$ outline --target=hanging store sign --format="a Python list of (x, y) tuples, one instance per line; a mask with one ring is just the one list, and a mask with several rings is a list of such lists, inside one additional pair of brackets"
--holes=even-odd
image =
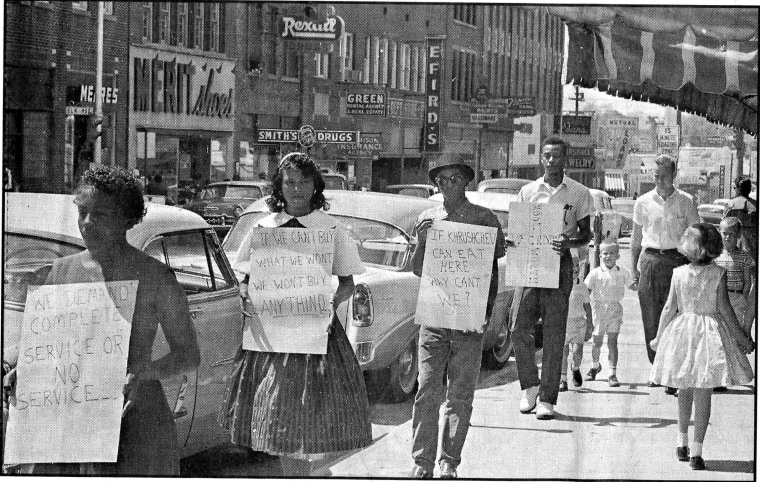
[(351, 159), (375, 159), (379, 157), (379, 152), (385, 150), (384, 147), (381, 133), (361, 133), (359, 137), (359, 142), (357, 145), (343, 144), (337, 144), (337, 150), (344, 156)]
[(287, 16), (283, 16), (278, 24), (278, 33), (280, 37), (286, 40), (296, 39), (301, 40), (331, 41), (339, 39), (342, 35), (344, 28), (344, 22), (342, 18), (338, 16), (330, 16), (323, 22), (317, 22), (306, 19)]
[(439, 152), (441, 149), (440, 121), (441, 108), (440, 104), (441, 96), (441, 83), (443, 67), (443, 38), (428, 38), (426, 47), (427, 51), (426, 78), (426, 94), (425, 117), (423, 143), (423, 151), (428, 152)]
[[(308, 143), (310, 139), (306, 138), (311, 135), (308, 129), (312, 126), (303, 126), (300, 130), (280, 129), (257, 129), (257, 143), (295, 143), (303, 141)], [(356, 144), (360, 134), (360, 131), (326, 131), (314, 130), (313, 135), (314, 143), (331, 144)], [(298, 136), (303, 129), (303, 137)], [(303, 144), (306, 147), (310, 147)]]
[(366, 92), (359, 92), (357, 93), (348, 93), (346, 97), (346, 111), (348, 115), (386, 116), (386, 105), (387, 97), (384, 93)]
[(562, 127), (561, 134), (590, 135), (591, 127), (591, 116), (564, 116), (554, 115), (554, 133), (560, 133), (560, 124)]
[(595, 169), (595, 165), (594, 148), (590, 146), (583, 146), (577, 147), (569, 146), (568, 153), (565, 164), (565, 167), (571, 169), (578, 169), (591, 170)]

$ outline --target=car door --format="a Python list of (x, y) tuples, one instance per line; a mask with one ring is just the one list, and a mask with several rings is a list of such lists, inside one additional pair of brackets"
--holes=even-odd
[[(226, 434), (216, 422), (217, 415), (228, 379), (233, 367), (234, 357), (242, 338), (237, 283), (213, 229), (166, 233), (150, 242), (146, 249), (146, 253), (163, 261), (171, 268), (188, 297), (190, 314), (195, 328), (201, 355), (201, 362), (197, 370), (191, 373), (162, 380), (168, 401), (174, 412), (179, 441), (184, 447), (184, 455), (194, 453), (226, 440)], [(162, 333), (154, 346), (154, 360), (169, 351)]]

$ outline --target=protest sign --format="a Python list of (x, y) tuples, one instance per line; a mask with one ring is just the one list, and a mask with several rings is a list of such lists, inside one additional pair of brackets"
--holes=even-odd
[(279, 228), (257, 228), (253, 233), (250, 269), (249, 294), (251, 298), (250, 317), (246, 317), (243, 338), (244, 350), (285, 353), (326, 354), (328, 336), (326, 331), (333, 317), (332, 298), (335, 291), (332, 280), (334, 229)]
[(16, 405), (10, 407), (5, 445), (5, 463), (80, 462), (113, 462), (117, 460), (123, 402), (122, 390), (125, 382), (130, 335), (138, 281), (118, 281), (52, 285), (30, 288), (25, 307), (17, 368)]
[(518, 286), (552, 288), (559, 288), (559, 275), (560, 255), (551, 248), (551, 241), (562, 233), (565, 213), (562, 204), (550, 203), (528, 203), (510, 202), (509, 229), (508, 238), (515, 242), (515, 247), (511, 247), (506, 250), (506, 286)]
[(481, 331), (485, 322), (486, 304), (490, 285), (497, 232), (497, 228), (435, 220), (427, 232), (424, 261), (415, 318), (415, 323), (431, 327)]

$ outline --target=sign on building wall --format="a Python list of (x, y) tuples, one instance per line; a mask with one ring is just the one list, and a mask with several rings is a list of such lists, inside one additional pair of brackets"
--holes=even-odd
[(389, 97), (388, 100), (388, 117), (399, 119), (404, 119), (423, 120), (425, 113), (425, 103), (419, 100), (405, 99), (401, 99)]
[(344, 29), (344, 22), (342, 18), (338, 16), (329, 16), (323, 21), (315, 21), (304, 18), (289, 16), (283, 16), (278, 23), (278, 33), (281, 38), (285, 40), (302, 40), (325, 41), (333, 41), (340, 38)]
[[(282, 129), (258, 129), (256, 133), (258, 143), (294, 143), (299, 142), (306, 137), (311, 137), (308, 134), (308, 129), (304, 129), (303, 135), (299, 136), (300, 130)], [(356, 144), (359, 138), (360, 132), (356, 131), (327, 131), (313, 130), (313, 142), (320, 144)]]
[(378, 158), (380, 152), (385, 150), (383, 144), (381, 133), (360, 133), (359, 141), (356, 145), (346, 144), (337, 144), (337, 150), (346, 157), (354, 159), (374, 159)]
[(590, 135), (591, 129), (591, 116), (572, 116), (568, 115), (564, 116), (554, 115), (554, 127), (553, 132), (558, 133), (560, 132), (560, 124), (562, 127), (561, 133), (564, 134)]
[(441, 111), (440, 102), (442, 94), (441, 91), (441, 81), (443, 73), (443, 38), (427, 38), (426, 91), (425, 119), (424, 128), (423, 150), (427, 152), (439, 152), (441, 149), (441, 133), (440, 128), (441, 122), (440, 115)]
[(353, 93), (349, 92), (346, 97), (346, 113), (349, 115), (384, 116), (386, 113), (387, 96), (383, 93), (367, 92), (357, 92)]
[(595, 169), (594, 147), (589, 146), (569, 146), (568, 155), (566, 160), (565, 167), (572, 169), (582, 169), (591, 170)]
[(678, 154), (678, 149), (680, 142), (680, 133), (678, 125), (657, 125), (657, 152), (660, 154), (667, 154), (676, 158)]

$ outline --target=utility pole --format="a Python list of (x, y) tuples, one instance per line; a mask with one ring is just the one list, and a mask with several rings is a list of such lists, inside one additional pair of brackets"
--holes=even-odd
[(571, 97), (570, 100), (574, 100), (575, 102), (575, 116), (577, 117), (579, 114), (579, 102), (583, 102), (584, 100), (584, 94), (580, 91), (580, 87), (579, 85), (575, 85), (575, 97)]
[[(96, 62), (95, 97), (95, 116), (97, 120), (101, 121), (103, 115), (101, 89), (102, 91), (103, 65), (104, 6), (102, 1), (97, 1), (97, 39)], [(100, 134), (102, 131), (102, 122), (97, 122), (96, 128), (98, 133), (93, 144), (93, 163), (97, 165), (102, 163), (101, 156), (102, 153), (101, 148), (102, 143)]]

